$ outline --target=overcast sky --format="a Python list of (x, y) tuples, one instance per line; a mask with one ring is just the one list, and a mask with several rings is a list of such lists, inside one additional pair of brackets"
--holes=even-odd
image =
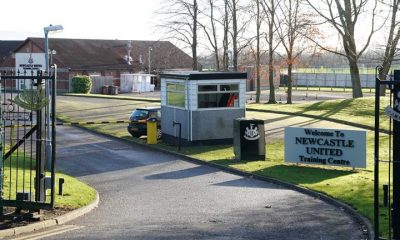
[(22, 40), (28, 37), (44, 37), (43, 28), (49, 24), (58, 25), (63, 25), (64, 31), (59, 33), (53, 34), (49, 37), (74, 38), (107, 39), (111, 39), (152, 40), (157, 40), (161, 37), (153, 27), (155, 23), (154, 13), (159, 7), (161, 0), (104, 0), (100, 1), (90, 0), (70, 0), (66, 1), (56, 0), (3, 0), (1, 4), (0, 40)]

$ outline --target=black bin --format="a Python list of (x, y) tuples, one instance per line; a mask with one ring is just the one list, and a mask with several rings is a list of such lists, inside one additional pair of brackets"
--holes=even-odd
[(102, 94), (106, 94), (105, 95), (109, 94), (109, 86), (107, 85), (103, 85), (102, 88)]
[(265, 160), (265, 135), (264, 120), (253, 119), (239, 118), (234, 120), (234, 151), (236, 160)]
[(109, 92), (109, 95), (118, 95), (118, 87), (116, 86), (109, 86), (109, 90), (108, 88)]

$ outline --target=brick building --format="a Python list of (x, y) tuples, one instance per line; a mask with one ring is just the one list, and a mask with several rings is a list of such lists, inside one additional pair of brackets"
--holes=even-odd
[[(49, 38), (50, 65), (53, 63), (58, 65), (58, 83), (57, 87), (60, 92), (70, 92), (70, 82), (73, 76), (78, 75), (92, 75), (112, 77), (113, 82), (116, 86), (120, 86), (120, 74), (127, 73), (148, 72), (150, 67), (151, 74), (157, 74), (167, 69), (192, 69), (192, 58), (174, 45), (168, 41), (147, 41), (125, 40), (105, 40), (83, 39), (73, 39)], [(16, 68), (20, 70), (28, 70), (44, 69), (44, 38), (28, 38), (24, 41), (0, 41), (0, 46), (4, 53), (0, 52), (0, 69), (4, 69)], [(154, 79), (156, 86), (158, 79)], [(12, 47), (12, 54), (9, 53)]]

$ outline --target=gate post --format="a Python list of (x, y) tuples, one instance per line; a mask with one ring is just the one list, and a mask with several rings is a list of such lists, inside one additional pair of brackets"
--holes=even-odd
[[(393, 183), (393, 204), (392, 217), (393, 239), (400, 239), (400, 153), (399, 148), (400, 150), (400, 122), (394, 118), (393, 123)], [(400, 85), (398, 84), (400, 81), (400, 70), (394, 70), (394, 79), (395, 83), (393, 87), (393, 107), (394, 111), (400, 114)]]
[[(41, 109), (37, 109), (37, 118), (36, 122), (37, 126), (36, 139), (37, 139), (36, 152), (37, 159), (36, 160), (36, 172), (35, 191), (36, 189), (35, 196), (35, 201), (40, 202), (45, 202), (45, 146), (44, 142), (45, 132), (45, 112), (43, 108), (39, 108)], [(42, 73), (40, 72), (37, 78), (37, 88), (40, 100), (45, 98), (44, 87), (45, 81), (43, 81)]]
[[(3, 199), (4, 197), (4, 171), (3, 152), (3, 113), (0, 109), (0, 220), (3, 220), (4, 218), (4, 211), (3, 213), (4, 205)], [(2, 92), (2, 84), (0, 83), (0, 106), (3, 102), (2, 101), (2, 96), (1, 94), (6, 94)], [(1, 72), (0, 75), (1, 77)]]

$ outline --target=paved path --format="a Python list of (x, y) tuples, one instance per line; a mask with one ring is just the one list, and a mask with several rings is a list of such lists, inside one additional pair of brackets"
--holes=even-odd
[(362, 239), (361, 232), (357, 223), (342, 211), (322, 201), (276, 185), (223, 172), (213, 168), (186, 162), (174, 156), (144, 149), (139, 146), (131, 146), (119, 141), (104, 138), (73, 127), (60, 127), (58, 131), (58, 169), (69, 174), (76, 176), (96, 188), (99, 192), (101, 200), (98, 208), (87, 215), (69, 223), (63, 228), (55, 229), (51, 234), (62, 233), (44, 239), (308, 239), (338, 239)]

